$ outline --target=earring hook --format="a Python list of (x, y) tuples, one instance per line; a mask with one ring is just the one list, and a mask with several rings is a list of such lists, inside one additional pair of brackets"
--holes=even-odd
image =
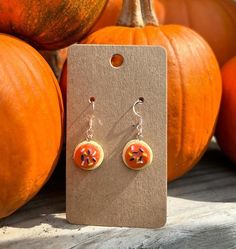
[(93, 114), (89, 115), (89, 126), (86, 132), (86, 137), (87, 141), (90, 141), (93, 137), (93, 132), (94, 134), (93, 127), (93, 120), (95, 116), (94, 117), (95, 105), (95, 97), (90, 97), (89, 100), (89, 102), (92, 106), (92, 113)]
[(138, 104), (143, 104), (144, 100), (143, 96), (142, 98), (141, 96), (133, 105), (133, 113), (139, 118), (139, 122), (137, 126), (136, 127), (138, 132), (137, 134), (137, 138), (140, 139), (143, 137), (143, 119), (140, 113), (135, 110), (137, 109), (135, 109)]
[(136, 105), (141, 104), (143, 104), (144, 101), (143, 98), (139, 98), (133, 105), (133, 111), (136, 116), (140, 118), (142, 118), (141, 114), (138, 112), (137, 112), (135, 108), (136, 108)]

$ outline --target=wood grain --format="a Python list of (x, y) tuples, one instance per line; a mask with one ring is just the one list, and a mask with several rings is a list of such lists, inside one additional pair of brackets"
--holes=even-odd
[(36, 249), (40, 248), (47, 249), (130, 249), (151, 249), (155, 248), (170, 249), (231, 249), (236, 248), (236, 167), (226, 159), (213, 143), (209, 150), (200, 162), (197, 167), (184, 177), (176, 181), (169, 185), (168, 208), (168, 216), (167, 225), (161, 229), (141, 229), (97, 227), (72, 225), (67, 222), (65, 218), (65, 195), (64, 190), (59, 183), (46, 189), (29, 203), (9, 218), (3, 219), (0, 223), (0, 249), (19, 249)]

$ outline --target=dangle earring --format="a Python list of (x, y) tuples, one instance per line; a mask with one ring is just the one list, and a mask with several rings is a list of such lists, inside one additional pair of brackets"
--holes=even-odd
[(151, 149), (149, 145), (142, 140), (143, 136), (143, 119), (141, 115), (135, 109), (137, 104), (143, 104), (144, 100), (141, 96), (133, 105), (133, 112), (139, 119), (138, 125), (136, 126), (137, 132), (137, 139), (129, 141), (125, 146), (123, 150), (123, 156), (122, 154), (123, 160), (124, 162), (127, 167), (134, 170), (141, 170), (149, 166), (152, 162), (153, 158), (153, 154)]
[(73, 159), (76, 166), (84, 170), (93, 170), (100, 166), (103, 161), (104, 157), (104, 153), (102, 147), (96, 142), (92, 140), (93, 138), (93, 121), (95, 117), (94, 115), (95, 105), (95, 99), (96, 98), (92, 97), (89, 100), (89, 102), (92, 107), (92, 113), (89, 117), (89, 126), (86, 132), (86, 140), (81, 143), (77, 145), (74, 151)]

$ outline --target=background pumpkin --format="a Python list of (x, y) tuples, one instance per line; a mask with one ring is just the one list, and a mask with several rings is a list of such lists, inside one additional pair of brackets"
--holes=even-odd
[(57, 162), (61, 147), (63, 126), (63, 107), (61, 95), (56, 78), (47, 63), (39, 53), (26, 43), (8, 35), (0, 34), (0, 120), (0, 185), (0, 218), (7, 216), (23, 205), (37, 193), (51, 174)]
[(236, 128), (236, 56), (224, 65), (222, 69), (223, 87), (223, 91), (221, 107), (216, 131), (216, 137), (219, 145), (222, 150), (232, 161), (236, 162), (236, 132), (235, 134)]
[(33, 0), (11, 0), (9, 1), (0, 1), (0, 32), (8, 33), (28, 40), (33, 45), (45, 49), (55, 50), (69, 45), (79, 40), (92, 26), (100, 14), (107, 0), (65, 0), (61, 1)]
[[(103, 11), (101, 15), (90, 32), (91, 33), (92, 33), (100, 29), (105, 27), (110, 26), (116, 25), (117, 22), (121, 11), (122, 5), (123, 0), (108, 0), (106, 6)], [(164, 19), (165, 14), (163, 5), (157, 0), (155, 0), (154, 3), (154, 5), (155, 11), (158, 17), (159, 22), (161, 23), (165, 20)]]
[(220, 65), (222, 65), (225, 63), (236, 54), (236, 0), (206, 0), (202, 1), (196, 0), (159, 0), (163, 5), (165, 9), (165, 24), (179, 24), (184, 25), (191, 28), (196, 31), (202, 36), (203, 36), (210, 45), (215, 53)]
[[(89, 36), (82, 42), (88, 44), (120, 44), (151, 45), (160, 45), (166, 48), (168, 57), (168, 180), (171, 181), (181, 176), (193, 167), (206, 149), (213, 133), (220, 104), (221, 94), (221, 77), (219, 67), (215, 57), (209, 45), (195, 32), (185, 27), (174, 25), (157, 25), (151, 6), (152, 1), (148, 0), (126, 0), (122, 12), (121, 19), (118, 21), (124, 26), (115, 26), (102, 29)], [(140, 1), (142, 4), (142, 13), (140, 13)], [(64, 76), (61, 81), (66, 80)], [(65, 82), (60, 83), (65, 86)], [(140, 17), (144, 17), (141, 21)], [(143, 27), (146, 24), (151, 24)]]
[(44, 50), (39, 50), (39, 52), (44, 58), (48, 63), (52, 69), (57, 79), (59, 79), (61, 75), (62, 69), (66, 59), (67, 59), (67, 48), (65, 48), (63, 49), (50, 51)]

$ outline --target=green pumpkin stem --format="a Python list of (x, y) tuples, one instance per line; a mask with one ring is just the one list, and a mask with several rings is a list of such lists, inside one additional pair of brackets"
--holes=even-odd
[(153, 6), (153, 0), (123, 0), (123, 3), (121, 13), (117, 23), (118, 26), (137, 27), (144, 27), (145, 25), (149, 25), (158, 26), (159, 24), (158, 20), (155, 13)]

